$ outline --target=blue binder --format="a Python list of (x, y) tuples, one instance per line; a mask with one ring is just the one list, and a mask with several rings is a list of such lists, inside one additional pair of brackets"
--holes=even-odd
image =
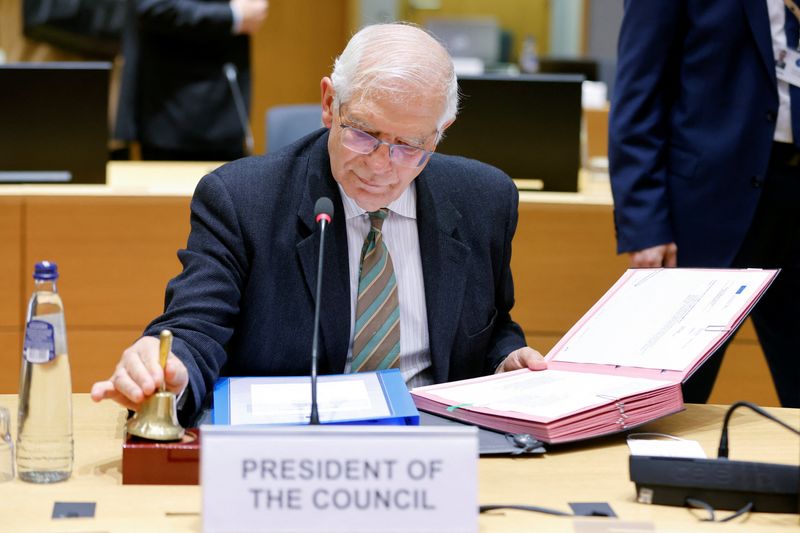
[[(381, 371), (346, 375), (350, 377), (360, 375), (365, 376), (374, 375), (377, 379), (384, 397), (389, 414), (385, 416), (365, 418), (339, 418), (335, 420), (321, 422), (326, 425), (420, 425), (420, 416), (399, 370), (395, 368)], [(229, 425), (231, 421), (231, 384), (239, 380), (243, 380), (255, 383), (277, 383), (288, 380), (309, 379), (300, 376), (291, 378), (281, 377), (228, 377), (219, 379), (214, 386), (213, 399), (213, 407), (211, 419), (214, 425)], [(324, 375), (318, 377), (318, 385), (341, 378), (341, 375)]]

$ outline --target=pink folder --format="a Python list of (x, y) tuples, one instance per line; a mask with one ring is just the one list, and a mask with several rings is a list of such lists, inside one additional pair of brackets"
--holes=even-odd
[(738, 327), (778, 274), (777, 270), (743, 269), (629, 269), (607, 292), (568, 332), (547, 355), (548, 369), (543, 371), (524, 370), (417, 388), (411, 392), (418, 409), (500, 431), (527, 433), (544, 442), (559, 443), (585, 439), (626, 430), (683, 409), (681, 385)]

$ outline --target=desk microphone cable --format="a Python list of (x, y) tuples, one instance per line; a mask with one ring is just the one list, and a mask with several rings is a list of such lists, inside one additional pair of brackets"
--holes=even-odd
[(529, 511), (559, 516), (576, 516), (572, 514), (562, 511), (537, 506), (527, 505), (518, 505), (510, 504), (508, 505), (483, 505), (479, 506), (479, 513), (483, 513), (495, 510), (503, 509)]
[[(733, 412), (739, 407), (747, 407), (755, 412), (800, 436), (800, 431), (792, 427), (766, 411), (757, 405), (746, 401), (738, 401), (731, 405), (726, 412), (723, 423), (718, 451), (718, 459), (728, 459), (729, 452), (728, 439), (728, 425)], [(721, 519), (716, 519), (715, 514), (715, 509), (707, 502), (697, 498), (688, 497), (685, 501), (687, 507), (705, 510), (708, 514), (708, 518), (702, 518), (701, 521), (716, 522), (728, 522), (750, 511), (754, 506), (753, 502), (749, 502), (729, 516)]]
[(728, 426), (731, 415), (736, 408), (743, 406), (747, 407), (759, 414), (800, 436), (800, 431), (792, 427), (769, 413), (755, 404), (745, 401), (738, 401), (731, 405), (726, 413), (723, 424), (718, 451), (718, 458), (728, 458), (729, 451), (728, 444)]

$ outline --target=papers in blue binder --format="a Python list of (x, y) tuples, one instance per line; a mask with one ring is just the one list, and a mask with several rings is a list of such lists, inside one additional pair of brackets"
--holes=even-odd
[[(392, 369), (374, 372), (319, 376), (317, 383), (317, 396), (320, 421), (325, 424), (419, 425), (419, 414), (399, 371)], [(306, 376), (292, 377), (233, 377), (220, 379), (214, 387), (213, 424), (240, 425), (305, 424), (309, 421), (310, 405), (310, 378)]]

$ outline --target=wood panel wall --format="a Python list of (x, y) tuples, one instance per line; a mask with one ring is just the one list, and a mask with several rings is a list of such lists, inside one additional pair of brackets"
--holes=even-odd
[(320, 102), (320, 82), (322, 77), (330, 74), (334, 60), (343, 49), (349, 37), (348, 25), (348, 0), (270, 0), (268, 19), (252, 40), (252, 50), (253, 96), (251, 110), (251, 124), (254, 132), (256, 151), (263, 154), (266, 145), (265, 118), (266, 110), (277, 105)]
[(22, 270), (21, 264), (22, 258), (22, 236), (23, 202), (20, 198), (0, 198), (0, 392), (9, 392), (16, 391), (19, 371), (19, 362), (21, 346), (20, 341), (21, 324), (23, 323)]
[(19, 203), (20, 221), (0, 210), (0, 264), (3, 295), (0, 310), (0, 392), (16, 392), (19, 368), (25, 305), (33, 287), (32, 270), (35, 262), (46, 259), (58, 263), (60, 276), (58, 287), (64, 301), (74, 391), (87, 392), (93, 382), (109, 377), (123, 349), (137, 339), (148, 322), (163, 310), (164, 291), (167, 281), (181, 271), (175, 251), (184, 247), (189, 229), (189, 200), (184, 197), (31, 197), (26, 198), (0, 198), (0, 205)]

